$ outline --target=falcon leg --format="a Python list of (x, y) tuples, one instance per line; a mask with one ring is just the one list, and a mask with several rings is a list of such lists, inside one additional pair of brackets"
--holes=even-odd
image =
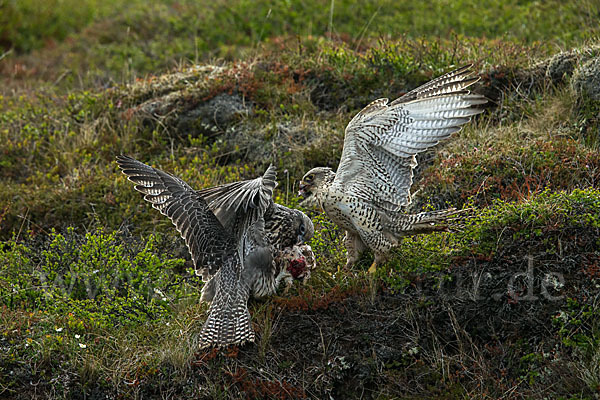
[(344, 268), (348, 269), (352, 267), (358, 260), (361, 252), (365, 250), (366, 246), (358, 234), (346, 230), (346, 235), (344, 239), (344, 244), (347, 250), (347, 262)]
[(382, 264), (385, 261), (386, 257), (380, 253), (375, 252), (375, 259), (372, 264), (368, 270), (369, 292), (369, 296), (371, 304), (374, 304), (377, 295), (378, 287), (377, 280), (375, 274), (377, 270), (377, 266)]

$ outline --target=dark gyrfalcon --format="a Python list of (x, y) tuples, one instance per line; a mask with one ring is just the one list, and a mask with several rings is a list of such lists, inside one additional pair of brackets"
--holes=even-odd
[(377, 265), (384, 261), (388, 252), (398, 245), (402, 236), (431, 232), (445, 229), (438, 224), (457, 212), (453, 209), (407, 214), (403, 210), (411, 201), (410, 188), (412, 184), (413, 170), (417, 165), (415, 155), (432, 147), (456, 132), (475, 115), (483, 111), (479, 106), (487, 102), (484, 96), (471, 93), (466, 89), (480, 78), (471, 76), (471, 65), (452, 71), (417, 88), (388, 104), (388, 99), (384, 98), (373, 101), (355, 116), (346, 127), (343, 149), (337, 172), (333, 172), (330, 168), (318, 167), (306, 172), (300, 184), (300, 195), (305, 198), (304, 204), (318, 206), (341, 228), (346, 231), (347, 267), (354, 264), (363, 250), (369, 248), (374, 251), (375, 259), (369, 271), (374, 272)]
[[(180, 179), (127, 156), (117, 156), (117, 162), (122, 171), (135, 185), (135, 189), (144, 194), (144, 199), (172, 221), (186, 243), (197, 273), (206, 282), (202, 290), (202, 300), (210, 303), (208, 316), (200, 335), (201, 347), (239, 344), (254, 340), (254, 333), (251, 327), (247, 301), (250, 295), (259, 297), (274, 294), (281, 280), (304, 274), (306, 267), (304, 255), (314, 260), (311, 249), (303, 243), (311, 238), (314, 231), (312, 223), (304, 213), (284, 207), (273, 202), (272, 194), (276, 184), (276, 172), (274, 167), (269, 167), (263, 176), (252, 180), (237, 182), (197, 191)], [(295, 259), (286, 258), (284, 254), (294, 254)], [(295, 266), (292, 272), (286, 270), (289, 265)]]

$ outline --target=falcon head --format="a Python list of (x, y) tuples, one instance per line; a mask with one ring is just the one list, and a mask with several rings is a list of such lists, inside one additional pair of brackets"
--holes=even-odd
[(311, 219), (304, 213), (298, 210), (294, 210), (299, 214), (299, 218), (300, 222), (298, 228), (298, 244), (303, 244), (309, 241), (313, 237), (314, 233), (314, 226)]
[(309, 241), (312, 237), (314, 233), (314, 227), (310, 218), (300, 210), (287, 208), (274, 202), (274, 205), (265, 217), (265, 233), (268, 239), (276, 248), (281, 249), (303, 244)]
[(300, 182), (299, 187), (299, 195), (303, 197), (306, 201), (311, 197), (321, 192), (325, 186), (333, 181), (335, 174), (331, 168), (323, 167), (318, 167), (312, 169), (306, 173)]

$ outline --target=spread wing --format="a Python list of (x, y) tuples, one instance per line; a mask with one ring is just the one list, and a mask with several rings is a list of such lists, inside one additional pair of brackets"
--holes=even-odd
[(389, 210), (396, 210), (409, 203), (413, 172), (417, 164), (415, 155), (430, 148), (460, 129), (472, 116), (483, 112), (478, 106), (487, 102), (484, 96), (471, 93), (465, 89), (480, 78), (471, 76), (471, 64), (448, 73), (417, 88), (388, 104), (388, 99), (379, 99), (369, 104), (352, 119), (346, 128), (343, 152), (333, 185), (339, 190), (372, 203), (378, 207)]
[(241, 234), (246, 228), (248, 219), (255, 220), (265, 212), (273, 203), (272, 197), (274, 188), (276, 187), (276, 168), (271, 165), (266, 171), (263, 176), (255, 179), (230, 183), (218, 186), (203, 189), (197, 192), (201, 197), (205, 199), (209, 207), (217, 217), (226, 230), (234, 232), (234, 236), (239, 238)]
[(144, 194), (144, 199), (152, 204), (152, 206), (170, 219), (185, 241), (195, 266), (205, 279), (215, 274), (226, 260), (236, 257), (237, 243), (230, 232), (225, 229), (210, 209), (204, 199), (183, 180), (140, 162), (130, 157), (117, 155), (117, 162), (122, 171), (135, 186), (136, 190)]

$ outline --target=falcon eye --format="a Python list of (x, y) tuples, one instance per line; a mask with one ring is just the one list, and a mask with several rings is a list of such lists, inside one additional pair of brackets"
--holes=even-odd
[(306, 179), (306, 180), (311, 181), (314, 179), (314, 174), (309, 174)]
[(303, 234), (305, 233), (306, 229), (303, 223), (300, 227), (300, 233)]

